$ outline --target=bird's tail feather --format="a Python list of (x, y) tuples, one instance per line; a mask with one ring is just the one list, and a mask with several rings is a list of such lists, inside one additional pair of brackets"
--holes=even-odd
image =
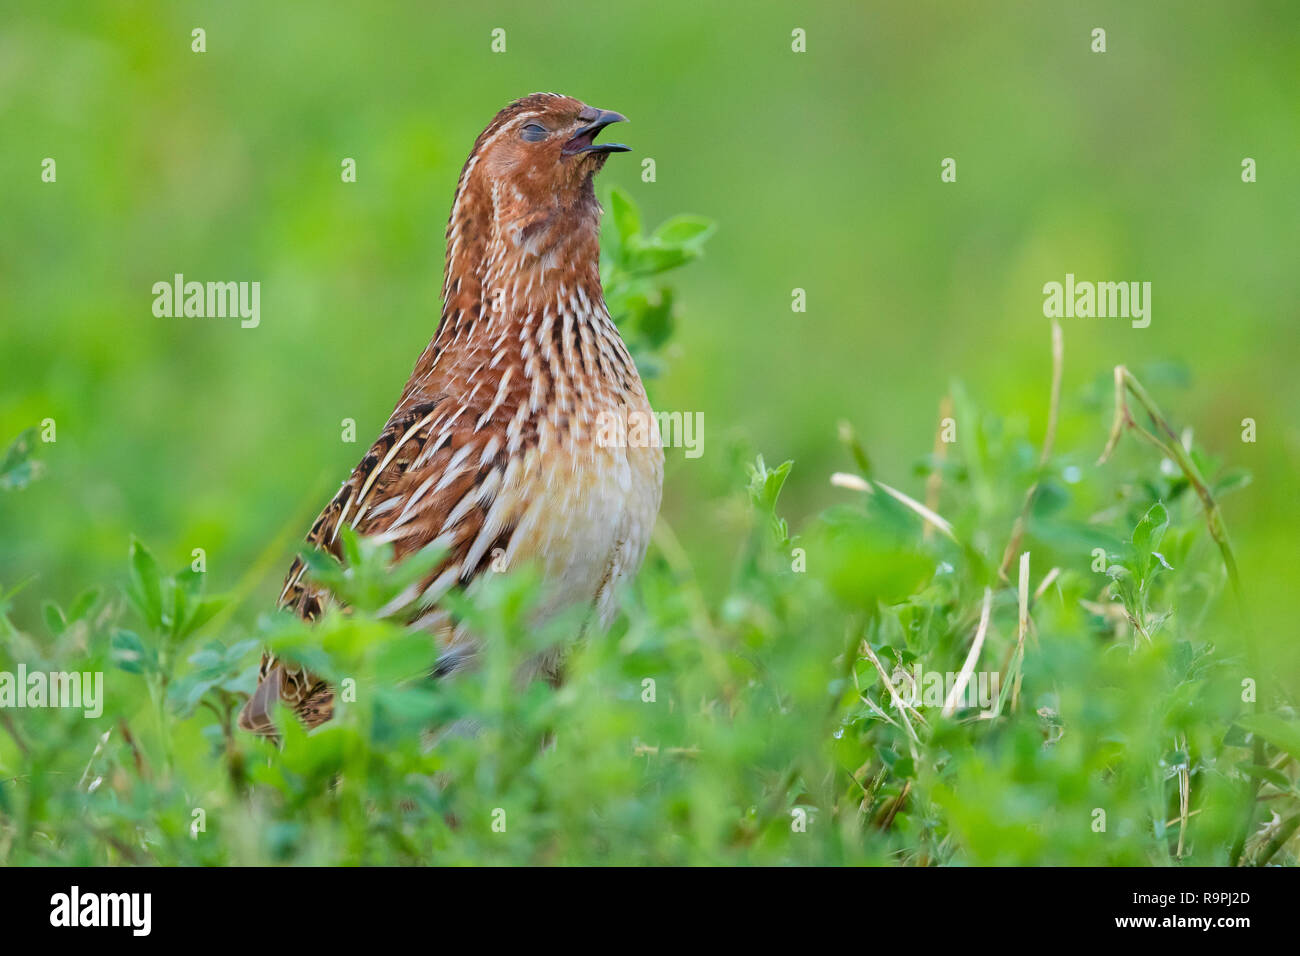
[(271, 716), (280, 697), (284, 671), (282, 665), (276, 665), (270, 669), (259, 683), (255, 691), (240, 712), (238, 720), (239, 729), (265, 736), (276, 736), (278, 731)]

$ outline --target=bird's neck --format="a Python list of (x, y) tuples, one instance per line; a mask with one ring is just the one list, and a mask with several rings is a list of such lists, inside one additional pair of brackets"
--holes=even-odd
[(443, 313), (437, 332), (417, 363), (398, 406), (429, 398), (424, 389), (439, 368), (472, 393), (479, 384), (486, 395), (496, 395), (510, 368), (520, 373), (513, 379), (523, 391), (510, 402), (526, 402), (535, 414), (545, 407), (554, 415), (566, 416), (575, 411), (579, 400), (589, 408), (645, 403), (644, 391), (632, 359), (608, 312), (600, 283), (598, 228), (600, 208), (593, 195), (571, 206), (534, 204), (516, 209), (470, 187), (459, 190), (449, 226)]
[(544, 314), (570, 311), (608, 322), (599, 275), (599, 205), (590, 188), (571, 201), (535, 202), (509, 190), (472, 180), (459, 188), (448, 227), (442, 318), (435, 343), (447, 336), (464, 340), (480, 334), (499, 335), (507, 324), (541, 320)]
[[(398, 406), (429, 399), (428, 382), (453, 381), (470, 395), (499, 396), (506, 415), (524, 407), (530, 416), (549, 416), (556, 434), (574, 440), (575, 433), (564, 424), (573, 415), (586, 422), (603, 407), (639, 407), (647, 401), (636, 367), (607, 309), (600, 281), (598, 227), (600, 208), (593, 194), (570, 206), (519, 203), (517, 209), (496, 196), (477, 193), (472, 187), (459, 189), (448, 230), (447, 268), (442, 316), (437, 332), (416, 364)], [(507, 395), (505, 382), (513, 380), (515, 392)]]

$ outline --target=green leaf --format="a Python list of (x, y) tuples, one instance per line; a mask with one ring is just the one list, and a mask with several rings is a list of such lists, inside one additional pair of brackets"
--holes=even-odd
[(1147, 512), (1139, 522), (1133, 533), (1132, 540), (1134, 546), (1142, 555), (1149, 555), (1159, 544), (1169, 525), (1169, 518), (1167, 510), (1161, 502), (1156, 502)]
[[(1136, 556), (1136, 569), (1140, 590), (1144, 588), (1153, 566), (1153, 557), (1157, 556), (1156, 550), (1169, 526), (1169, 515), (1163, 503), (1155, 502), (1138, 523), (1132, 535), (1132, 541)], [(1158, 556), (1159, 563), (1169, 569), (1169, 564), (1162, 556)]]
[(667, 342), (671, 335), (674, 326), (673, 317), (673, 297), (671, 289), (665, 288), (662, 292), (660, 302), (656, 305), (651, 305), (647, 302), (640, 311), (636, 324), (636, 331), (645, 345), (652, 349), (660, 348)]
[(189, 613), (189, 598), (187, 590), (180, 586), (176, 578), (165, 581), (166, 594), (164, 602), (164, 620), (173, 639), (179, 641), (181, 628), (185, 619)]
[(226, 605), (226, 600), (221, 597), (201, 598), (190, 610), (186, 618), (179, 628), (178, 638), (182, 640), (199, 630), (213, 618)]
[(1237, 723), (1247, 730), (1257, 734), (1274, 746), (1296, 759), (1300, 759), (1300, 724), (1286, 721), (1272, 714), (1254, 714), (1238, 718)]
[(749, 494), (754, 507), (767, 517), (771, 531), (779, 545), (784, 548), (790, 543), (788, 523), (776, 513), (776, 505), (782, 488), (793, 465), (793, 460), (787, 460), (774, 469), (768, 469), (763, 457), (759, 454), (754, 465), (750, 466)]
[(872, 465), (864, 447), (857, 437), (852, 425), (847, 420), (840, 420), (838, 427), (838, 434), (841, 442), (845, 447), (852, 458), (861, 475), (865, 477), (870, 477), (872, 473)]
[(766, 512), (774, 511), (781, 491), (793, 465), (793, 460), (787, 460), (774, 469), (767, 468), (763, 456), (759, 455), (750, 470), (749, 493), (756, 507)]
[(1252, 483), (1253, 477), (1249, 471), (1242, 469), (1232, 469), (1219, 478), (1215, 484), (1213, 492), (1216, 498), (1221, 498), (1225, 495), (1248, 486)]
[(259, 665), (254, 664), (239, 673), (229, 677), (221, 682), (220, 687), (230, 693), (240, 693), (252, 695), (258, 683)]
[(99, 588), (90, 588), (80, 594), (74, 601), (67, 614), (68, 622), (74, 622), (83, 619), (93, 608), (100, 596), (101, 592)]
[(1290, 779), (1278, 770), (1267, 766), (1255, 765), (1245, 761), (1236, 766), (1244, 774), (1270, 783), (1283, 791), (1289, 791), (1293, 788)]
[(0, 461), (0, 490), (20, 490), (41, 475), (39, 463), (31, 460), (35, 445), (36, 427), (23, 430), (11, 443)]
[(152, 673), (158, 669), (158, 658), (152, 648), (147, 647), (135, 632), (117, 628), (113, 633), (110, 642), (110, 658), (115, 665), (125, 671), (139, 674)]
[(362, 564), (362, 554), (358, 536), (354, 529), (345, 524), (340, 530), (339, 540), (342, 553), (342, 563), (353, 567)]
[(42, 610), (44, 621), (48, 630), (55, 636), (61, 635), (66, 629), (68, 621), (64, 613), (55, 602), (47, 600), (42, 603)]
[(195, 710), (204, 695), (218, 684), (218, 678), (204, 677), (197, 674), (189, 674), (174, 682), (168, 689), (168, 701), (183, 716), (187, 716)]
[(340, 565), (338, 560), (331, 552), (315, 549), (309, 549), (297, 554), (312, 575), (320, 576), (337, 575), (340, 571)]
[(679, 267), (697, 256), (697, 252), (690, 247), (641, 246), (629, 252), (628, 259), (628, 270), (636, 275), (647, 276), (655, 275)]
[(196, 597), (201, 593), (205, 576), (203, 572), (196, 571), (191, 567), (187, 567), (175, 575), (175, 582), (189, 597)]
[(150, 626), (156, 630), (161, 630), (163, 625), (163, 602), (162, 577), (157, 563), (147, 548), (137, 539), (132, 539), (130, 555), (130, 583), (127, 591), (128, 597), (141, 615)]
[(610, 201), (612, 217), (621, 246), (625, 249), (629, 248), (635, 237), (639, 237), (641, 230), (641, 221), (639, 212), (632, 198), (624, 191), (616, 187), (611, 190), (611, 197)]
[(700, 244), (712, 234), (715, 229), (715, 224), (706, 218), (692, 215), (677, 215), (665, 221), (653, 233), (651, 239), (665, 245), (677, 245)]
[(375, 673), (381, 684), (388, 686), (430, 673), (435, 663), (438, 652), (437, 647), (424, 632), (416, 632), (390, 641), (378, 649), (374, 658)]

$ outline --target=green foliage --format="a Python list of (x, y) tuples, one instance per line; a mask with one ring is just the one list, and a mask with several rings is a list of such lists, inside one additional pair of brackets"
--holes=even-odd
[(714, 231), (714, 224), (699, 216), (679, 215), (667, 220), (647, 236), (643, 231), (640, 212), (631, 197), (621, 189), (612, 188), (606, 205), (611, 221), (602, 231), (601, 277), (609, 310), (620, 330), (643, 377), (650, 378), (660, 374), (663, 365), (659, 353), (674, 332), (674, 305), (672, 289), (659, 278), (665, 273), (688, 263), (702, 255), (704, 243)]
[[(481, 12), (471, 5), (414, 5), (358, 28), (346, 6), (318, 5), (308, 32), (295, 5), (222, 4), (209, 54), (194, 55), (175, 5), (18, 3), (6, 4), (0, 264), (0, 668), (91, 668), (106, 673), (105, 713), (0, 708), (0, 862), (666, 861), (751, 862), (1163, 862), (1178, 855), (1179, 780), (1190, 781), (1184, 861), (1224, 862), (1260, 780), (1256, 826), (1278, 813), (1274, 833), (1250, 831), (1244, 859), (1294, 863), (1296, 810), (1293, 733), (1300, 665), (1293, 604), (1299, 448), (1287, 410), (1300, 407), (1293, 315), (1300, 273), (1279, 258), (1297, 247), (1296, 182), (1266, 157), (1294, 155), (1296, 31), (1262, 42), (1245, 24), (1276, 22), (1275, 3), (1204, 5), (1176, 34), (1183, 56), (1091, 56), (1049, 4), (953, 5), (944, 31), (925, 7), (809, 9), (810, 57), (790, 54), (788, 4), (746, 4), (741, 14), (694, 1), (622, 6), (617, 31), (595, 4), (547, 5), (544, 30), (584, 52), (564, 61), (564, 89), (629, 114), (635, 155), (611, 158), (599, 182), (623, 187), (647, 212), (610, 196), (602, 229), (609, 304), (648, 376), (672, 349), (672, 375), (652, 384), (667, 406), (707, 411), (710, 450), (697, 462), (670, 457), (661, 534), (613, 632), (577, 650), (565, 687), (498, 690), (510, 666), (434, 686), (396, 680), (423, 667), (429, 652), (374, 613), (394, 597), (378, 556), (312, 570), (364, 608), (309, 628), (269, 611), (287, 552), (357, 450), (334, 442), (340, 417), (356, 417), (363, 442), (391, 410), (395, 383), (433, 331), (442, 220), (473, 135), (499, 106), (556, 71), (556, 43), (517, 41), (481, 90), (454, 80), (485, 75)], [(1191, 452), (1234, 532), (1260, 663), (1247, 663), (1245, 624), (1222, 599), (1224, 575), (1185, 477), (1139, 447), (1093, 467), (1111, 410), (1111, 364), (1126, 360), (1173, 414), (1198, 428)], [(1153, 327), (1084, 320), (1065, 325), (1069, 356), (1056, 454), (1038, 465), (1045, 368), (1039, 288), (1068, 268), (1085, 278), (1156, 279)], [(233, 732), (233, 714), (264, 643), (359, 683), (336, 723), (304, 739), (287, 723), (283, 752)], [(1004, 680), (997, 719), (920, 704), (910, 735), (865, 649), (889, 672), (959, 670), (978, 624), (985, 587), (992, 590), (989, 632), (976, 669), (1021, 674), (1018, 700)], [(158, 319), (149, 313), (149, 284), (183, 270), (191, 279), (263, 279), (263, 325)], [(185, 586), (122, 560), (135, 531), (169, 569), (198, 544), (214, 556), (207, 582), (239, 596), (199, 627)], [(996, 574), (1027, 487), (1038, 481), (1021, 549), (1031, 551), (1031, 630), (1017, 655), (1017, 584)], [(847, 468), (921, 498), (933, 472), (955, 544), (886, 494), (827, 487), (828, 473)], [(409, 756), (407, 709), (439, 708), (434, 725), (477, 712), (488, 730)], [(725, 225), (703, 269), (653, 274), (699, 250), (702, 221), (653, 228), (673, 208), (698, 208)], [(1157, 50), (1170, 37), (1166, 4), (1127, 5), (1128, 50)], [(531, 595), (524, 581), (485, 605), (499, 655), (527, 655), (532, 634), (510, 636), (511, 604)], [(952, 394), (960, 438), (946, 456), (928, 455), (936, 399), (954, 373), (971, 385)], [(925, 154), (938, 118), (963, 151), (961, 185), (942, 184)], [(1256, 142), (1261, 181), (1247, 185), (1218, 146), (1189, 162), (1188, 143)], [(756, 449), (796, 467), (756, 505), (745, 490)], [(59, 422), (59, 442), (8, 441), (47, 416)], [(847, 456), (830, 436), (840, 417), (858, 427)], [(1263, 715), (1241, 700), (1243, 679), (1258, 681)], [(1139, 149), (1096, 152), (1097, 130)], [(1259, 443), (1238, 441), (1243, 416), (1259, 420)], [(640, 179), (642, 155), (659, 158), (659, 182)], [(650, 57), (659, 65), (652, 84), (627, 67)], [(341, 156), (358, 159), (358, 182), (339, 181)], [(1043, 72), (1037, 49), (1079, 67)], [(793, 286), (807, 288), (808, 313), (788, 311)], [(504, 835), (486, 824), (494, 806), (509, 811)], [(38, 177), (45, 156), (58, 158), (58, 183)], [(806, 834), (789, 830), (794, 808), (811, 814)], [(1209, 74), (1215, 93), (1181, 108)], [(207, 831), (190, 836), (194, 808), (206, 808)], [(880, 82), (860, 82), (865, 49)]]
[[(1016, 581), (995, 576), (1005, 514), (1000, 497), (979, 492), (1023, 482), (1022, 448), (984, 414), (975, 440), (944, 470), (943, 510), (960, 536), (926, 535), (918, 513), (881, 491), (856, 491), (792, 535), (779, 503), (792, 464), (749, 466), (750, 534), (727, 595), (709, 603), (686, 568), (653, 550), (612, 632), (571, 648), (561, 688), (531, 678), (528, 662), (577, 632), (574, 617), (533, 625), (541, 584), (528, 570), (489, 576), (475, 594), (452, 596), (451, 609), (484, 639), (478, 669), (452, 680), (433, 681), (434, 644), (386, 617), (439, 555), (424, 553), (392, 571), (389, 548), (345, 536), (345, 561), (309, 554), (311, 573), (350, 603), (311, 626), (285, 614), (264, 615), (252, 634), (209, 635), (224, 600), (205, 595), (201, 573), (165, 574), (141, 542), (131, 543), (122, 603), (87, 592), (68, 611), (49, 605), (50, 640), (28, 637), (4, 618), (3, 665), (109, 671), (103, 717), (46, 708), (9, 719), (0, 753), (0, 859), (7, 863), (592, 863), (1225, 864), (1254, 780), (1286, 821), (1300, 811), (1294, 771), (1300, 725), (1284, 713), (1250, 714), (1240, 700), (1241, 661), (1217, 647), (1223, 574), (1195, 503), (1178, 480), (1144, 462), (1132, 473), (1093, 472), (1094, 487), (1061, 479), (1070, 456), (1048, 462), (1044, 480), (1059, 499), (1030, 519), (1032, 628), (1018, 657)], [(284, 712), (280, 748), (234, 732), (233, 715), (253, 686), (261, 646), (302, 661), (340, 688), (336, 718), (308, 735)], [(918, 675), (959, 670), (974, 635), (983, 588), (991, 588), (990, 623), (977, 671), (997, 670), (1006, 682), (986, 700), (963, 699), (948, 717)], [(1247, 859), (1295, 862), (1274, 832), (1264, 830), (1247, 844)], [(1085, 533), (1077, 523), (1103, 499), (1115, 517)], [(1109, 551), (1104, 573), (1075, 541), (1089, 534)], [(1256, 733), (1269, 745), (1262, 764), (1247, 751)], [(910, 703), (896, 705), (876, 663)]]
[(34, 427), (25, 430), (14, 439), (0, 459), (0, 490), (15, 490), (24, 488), (40, 475), (40, 463), (33, 458), (36, 431)]
[[(1020, 424), (987, 413), (958, 385), (952, 399), (965, 434), (951, 454), (918, 461), (944, 526), (913, 499), (881, 482), (863, 445), (846, 426), (841, 436), (855, 474), (837, 480), (843, 499), (792, 530), (780, 500), (795, 465), (768, 466), (761, 454), (733, 474), (731, 498), (743, 518), (740, 553), (724, 593), (709, 596), (670, 531), (651, 553), (612, 630), (579, 643), (580, 610), (537, 624), (544, 588), (530, 567), (488, 577), (444, 602), (483, 644), (470, 672), (431, 680), (439, 652), (429, 635), (394, 623), (442, 555), (431, 548), (392, 566), (392, 549), (343, 530), (341, 558), (307, 552), (308, 573), (342, 601), (311, 626), (288, 614), (263, 614), (253, 626), (232, 624), (233, 599), (210, 595), (194, 565), (168, 575), (141, 541), (131, 541), (120, 599), (90, 588), (64, 607), (45, 600), (37, 635), (10, 620), (16, 588), (0, 592), (0, 670), (105, 672), (102, 715), (73, 708), (0, 709), (0, 862), (214, 864), (731, 864), (1228, 864), (1241, 840), (1246, 861), (1294, 863), (1300, 726), (1270, 693), (1261, 712), (1246, 705), (1242, 643), (1222, 639), (1240, 624), (1220, 603), (1226, 577), (1195, 493), (1175, 464), (1141, 457), (1084, 470), (1085, 453), (1071, 448), (1040, 463)], [(603, 273), (611, 309), (645, 369), (671, 336), (673, 296), (661, 276), (696, 257), (713, 227), (698, 217), (675, 216), (647, 236), (633, 200), (614, 189)], [(281, 709), (279, 746), (236, 732), (235, 713), (254, 687), (261, 648), (305, 665), (336, 687), (336, 718), (309, 733)], [(1001, 552), (1031, 484), (1021, 551), (1030, 551), (1025, 629), (1020, 624), (1018, 564), (1000, 576)], [(1248, 483), (1194, 445), (1188, 455), (1218, 494)], [(29, 432), (4, 457), (4, 487), (20, 488), (32, 478)], [(538, 655), (566, 652), (563, 686), (536, 679)], [(1280, 823), (1242, 829), (1257, 795), (1268, 797)], [(978, 631), (983, 644), (963, 695), (953, 685)]]

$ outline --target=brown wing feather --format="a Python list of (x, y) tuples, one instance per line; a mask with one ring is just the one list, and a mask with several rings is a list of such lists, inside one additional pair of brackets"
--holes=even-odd
[[(426, 598), (412, 602), (408, 620), (425, 615), (449, 587), (466, 584), (480, 573), (498, 550), (506, 548), (516, 520), (508, 518), (487, 539), (482, 536), (507, 467), (511, 416), (528, 395), (520, 375), (518, 388), (493, 391), (471, 385), (487, 360), (479, 361), (467, 377), (467, 396), (459, 402), (451, 400), (446, 389), (478, 354), (469, 351), (439, 375), (433, 344), (417, 365), (406, 392), (381, 434), (313, 524), (306, 543), (340, 557), (339, 532), (345, 523), (363, 535), (393, 543), (395, 561), (436, 541), (449, 552), (419, 586)], [(313, 675), (265, 653), (259, 671), (259, 690), (277, 668), (281, 671), (279, 695), (310, 726), (328, 719), (332, 712), (333, 692)], [(278, 604), (309, 620), (319, 617), (332, 596), (305, 580), (306, 564), (296, 557), (290, 567)], [(274, 734), (266, 702), (255, 695), (241, 714), (240, 727), (260, 734)], [(436, 388), (434, 399), (423, 397)]]

